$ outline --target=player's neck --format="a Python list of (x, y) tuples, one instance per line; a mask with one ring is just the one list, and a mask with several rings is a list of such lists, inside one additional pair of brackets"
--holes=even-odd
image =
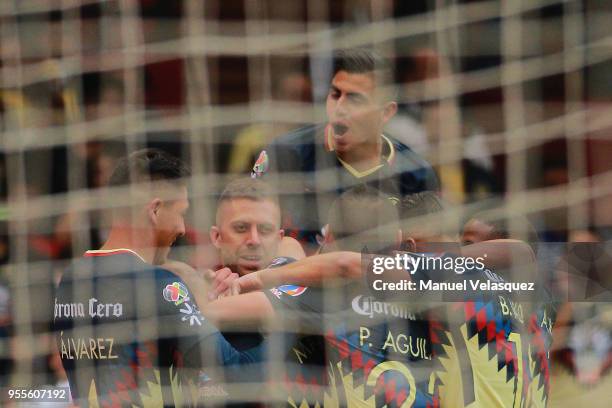
[(129, 249), (135, 252), (148, 263), (153, 263), (155, 254), (154, 243), (150, 240), (145, 239), (147, 234), (129, 227), (114, 225), (110, 230), (108, 238), (100, 249), (102, 250)]
[(374, 141), (356, 146), (348, 152), (338, 152), (338, 157), (343, 161), (347, 163), (357, 170), (360, 171), (365, 171), (377, 166), (381, 163), (382, 149), (382, 139), (378, 136)]

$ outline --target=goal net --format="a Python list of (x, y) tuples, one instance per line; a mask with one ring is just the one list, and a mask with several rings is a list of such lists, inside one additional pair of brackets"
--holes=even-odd
[[(553, 406), (570, 406), (584, 401), (605, 403), (611, 381), (612, 331), (609, 280), (586, 277), (604, 292), (603, 297), (571, 299), (557, 268), (562, 249), (549, 243), (589, 242), (604, 245), (611, 239), (612, 209), (612, 37), (608, 26), (612, 16), (612, 3), (592, 0), (469, 1), (465, 0), (310, 0), (243, 0), (181, 1), (143, 0), (24, 0), (0, 2), (0, 382), (3, 392), (0, 404), (13, 403), (6, 390), (33, 389), (67, 382), (52, 328), (55, 288), (70, 263), (106, 241), (111, 223), (109, 211), (136, 193), (105, 187), (119, 158), (142, 148), (158, 148), (182, 159), (192, 169), (188, 181), (190, 207), (186, 217), (186, 234), (175, 243), (169, 257), (205, 269), (223, 264), (208, 232), (217, 221), (217, 198), (226, 185), (239, 176), (250, 176), (260, 152), (280, 137), (313, 123), (330, 132), (330, 81), (334, 74), (332, 57), (338, 49), (367, 48), (388, 59), (393, 79), (383, 87), (394, 95), (398, 111), (384, 126), (383, 135), (409, 147), (436, 172), (440, 195), (451, 210), (437, 221), (449, 223), (459, 238), (467, 221), (479, 216), (504, 222), (507, 231), (517, 229), (520, 239), (540, 242), (537, 254), (547, 283), (562, 292), (549, 357), (551, 390), (546, 400)], [(247, 380), (207, 391), (226, 395), (235, 402), (252, 401), (255, 390), (262, 401), (277, 402), (287, 397), (260, 392), (271, 377), (285, 370), (287, 339), (266, 335), (265, 364)], [(412, 389), (430, 381), (431, 370), (408, 368), (414, 381), (393, 391), (393, 404), (382, 371), (372, 384), (366, 357), (351, 355), (348, 365), (352, 383), (375, 406), (401, 404), (411, 398)], [(316, 165), (312, 174), (306, 168), (311, 157), (280, 178), (278, 193), (295, 197), (305, 190), (293, 180), (302, 176), (333, 184)], [(364, 313), (397, 320), (413, 312), (372, 299), (358, 305)], [(382, 341), (382, 351), (404, 358), (403, 348), (417, 347), (396, 333)], [(327, 213), (331, 201), (318, 197), (298, 211)], [(320, 404), (350, 404), (337, 391)], [(349, 387), (344, 373), (331, 366), (337, 386)], [(320, 244), (329, 238), (323, 229), (312, 234)], [(357, 343), (365, 338), (365, 326), (354, 330)], [(298, 362), (307, 357), (290, 348)], [(423, 345), (424, 358), (430, 359), (432, 351)], [(417, 217), (407, 224), (416, 229), (420, 221)], [(288, 296), (300, 296), (300, 285)]]

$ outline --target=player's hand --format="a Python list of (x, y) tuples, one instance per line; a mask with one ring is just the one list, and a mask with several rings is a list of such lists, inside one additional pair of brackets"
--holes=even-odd
[(231, 289), (231, 295), (237, 295), (242, 293), (246, 293), (254, 291), (263, 290), (264, 288), (263, 282), (261, 281), (260, 276), (258, 272), (253, 272), (240, 277), (232, 282)]
[(239, 275), (237, 273), (233, 273), (230, 268), (225, 267), (218, 270), (214, 272), (214, 278), (212, 284), (212, 290), (209, 295), (209, 300), (213, 300), (218, 298), (232, 295), (231, 290), (232, 282), (238, 279)]

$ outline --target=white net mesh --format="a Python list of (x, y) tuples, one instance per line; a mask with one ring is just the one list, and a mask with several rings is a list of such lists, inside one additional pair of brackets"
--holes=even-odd
[[(1, 111), (0, 196), (0, 279), (0, 334), (1, 386), (35, 387), (64, 379), (53, 355), (48, 313), (53, 303), (52, 289), (70, 259), (103, 244), (109, 224), (104, 210), (114, 206), (119, 193), (103, 189), (119, 157), (143, 147), (158, 147), (183, 159), (192, 168), (187, 238), (173, 253), (174, 257), (211, 268), (217, 265), (216, 253), (206, 236), (214, 220), (217, 195), (235, 174), (248, 174), (261, 149), (278, 137), (306, 124), (327, 122), (325, 104), (332, 68), (329, 58), (337, 48), (369, 46), (389, 58), (393, 66), (400, 109), (384, 130), (423, 156), (437, 171), (443, 197), (456, 205), (461, 216), (490, 206), (503, 216), (527, 215), (545, 241), (582, 240), (585, 234), (603, 241), (610, 238), (612, 191), (612, 113), (611, 97), (612, 39), (608, 28), (612, 13), (611, 2), (547, 0), (516, 1), (400, 0), (285, 1), (247, 0), (165, 2), (160, 0), (84, 1), (73, 0), (31, 1), (0, 1), (0, 107)], [(594, 348), (612, 350), (610, 321), (597, 325), (603, 337), (593, 340)], [(604, 365), (593, 384), (603, 388), (601, 382), (611, 378)], [(600, 321), (606, 312), (599, 310), (590, 314), (589, 321)], [(600, 388), (583, 392), (595, 400)], [(552, 394), (555, 401), (578, 397)]]

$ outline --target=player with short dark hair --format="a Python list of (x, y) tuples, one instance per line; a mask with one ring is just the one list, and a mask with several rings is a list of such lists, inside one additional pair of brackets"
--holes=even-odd
[[(432, 346), (436, 364), (432, 386), (437, 390), (442, 406), (471, 406), (478, 407), (501, 406), (546, 406), (549, 390), (549, 362), (548, 353), (552, 339), (552, 327), (555, 313), (553, 304), (542, 288), (531, 295), (530, 303), (520, 301), (511, 293), (466, 290), (463, 300), (432, 307), (428, 314), (431, 324)], [(435, 218), (442, 215), (446, 206), (438, 199), (423, 192), (420, 196), (408, 197), (402, 202), (403, 214), (417, 214), (421, 216), (436, 216), (424, 225), (422, 219), (416, 224), (420, 240), (412, 240), (412, 231), (404, 229), (404, 238), (413, 242), (415, 252), (427, 251), (428, 244), (440, 238), (440, 220)], [(484, 257), (487, 252), (500, 249), (511, 257), (515, 255), (525, 259), (510, 259), (510, 267), (516, 267), (522, 263), (526, 269), (535, 266), (535, 253), (523, 242), (520, 247), (499, 247), (504, 240), (494, 240), (492, 236), (489, 245), (483, 240), (471, 247), (480, 246), (478, 251), (472, 255)], [(450, 274), (438, 281), (479, 281), (510, 282), (513, 275), (507, 276), (503, 267), (495, 270), (473, 269), (462, 274)], [(436, 276), (431, 271), (428, 278)], [(507, 240), (508, 236), (498, 236)], [(416, 279), (423, 279), (417, 274)]]
[(424, 190), (435, 190), (439, 188), (437, 177), (429, 164), (410, 149), (392, 137), (383, 133), (384, 126), (395, 113), (397, 106), (389, 79), (387, 62), (367, 49), (347, 49), (334, 52), (333, 63), (334, 70), (326, 102), (327, 123), (323, 125), (312, 125), (294, 131), (275, 140), (260, 155), (253, 169), (253, 175), (270, 178), (283, 194), (281, 198), (284, 208), (292, 212), (284, 214), (284, 226), (303, 242), (316, 247), (316, 238), (326, 221), (328, 206), (343, 192), (357, 185), (367, 185), (399, 200), (402, 196)]
[(339, 250), (361, 252), (366, 244), (369, 251), (381, 251), (387, 249), (392, 244), (401, 239), (398, 235), (399, 227), (399, 214), (396, 201), (377, 190), (366, 186), (358, 186), (340, 195), (332, 204), (328, 213), (328, 233), (323, 252), (331, 252), (335, 250)]
[[(307, 333), (322, 333), (320, 341), (324, 341), (328, 382), (324, 400), (333, 406), (396, 406), (433, 407), (438, 405), (437, 396), (428, 390), (429, 374), (433, 369), (428, 323), (405, 302), (390, 303), (376, 298), (358, 281), (345, 280), (344, 285), (330, 288), (304, 287), (293, 285), (281, 285), (264, 292), (279, 314), (290, 312), (297, 313)], [(328, 217), (329, 231), (322, 252), (331, 255), (340, 251), (361, 251), (365, 249), (375, 254), (388, 254), (400, 248), (402, 238), (397, 201), (375, 189), (360, 186), (345, 192), (332, 204)], [(312, 350), (307, 348), (301, 349), (299, 343), (295, 346), (305, 363), (314, 358)], [(312, 336), (305, 336), (313, 344)]]
[(184, 231), (184, 214), (189, 206), (185, 176), (189, 174), (185, 165), (177, 159), (159, 150), (144, 149), (133, 153), (119, 163), (111, 179), (112, 186), (127, 190), (115, 193), (117, 207), (113, 212), (113, 219), (108, 238), (100, 250), (87, 251), (83, 258), (74, 261), (60, 282), (53, 307), (57, 343), (63, 365), (67, 373), (74, 402), (79, 405), (104, 406), (161, 406), (192, 405), (228, 395), (213, 382), (206, 367), (226, 365), (228, 374), (232, 371), (230, 366), (259, 360), (259, 350), (240, 353), (231, 347), (214, 327), (203, 318), (192, 298), (187, 284), (177, 276), (158, 265), (165, 261), (171, 245)]
[(525, 216), (515, 214), (508, 216), (501, 214), (496, 214), (491, 210), (474, 213), (468, 220), (463, 227), (461, 240), (464, 245), (496, 239), (519, 239), (524, 240), (530, 244), (535, 253), (537, 252), (539, 237), (535, 228)]

